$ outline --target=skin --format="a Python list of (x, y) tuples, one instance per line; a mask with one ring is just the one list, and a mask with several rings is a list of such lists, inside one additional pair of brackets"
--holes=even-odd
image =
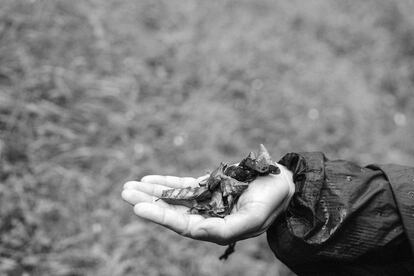
[(199, 181), (209, 176), (208, 175), (197, 178), (154, 175), (145, 176), (139, 181), (130, 181), (124, 184), (124, 188), (122, 192), (122, 198), (133, 206), (134, 213), (140, 217), (161, 225), (186, 237), (226, 245), (236, 241), (258, 236), (267, 230), (279, 214), (285, 210), (294, 192), (294, 184), (292, 178), (292, 173), (283, 166), (278, 164), (281, 173), (277, 175), (270, 175), (258, 178), (249, 184), (248, 188), (240, 197), (231, 214), (223, 218), (206, 218), (200, 215), (188, 213), (189, 207), (175, 205), (171, 205), (157, 199), (165, 189), (191, 187), (197, 186)]

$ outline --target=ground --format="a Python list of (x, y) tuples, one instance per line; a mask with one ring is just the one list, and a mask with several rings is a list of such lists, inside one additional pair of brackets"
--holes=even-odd
[(200, 175), (216, 167), (220, 161), (238, 161), (263, 142), (276, 160), (290, 151), (323, 151), (331, 158), (354, 160), (360, 164), (387, 163), (414, 164), (414, 96), (414, 4), (411, 0), (377, 1), (312, 0), (308, 1), (241, 0), (183, 1), (159, 0), (125, 1), (1, 0), (0, 15), (0, 274), (21, 275), (145, 275), (288, 275), (288, 270), (278, 262), (268, 248), (264, 236), (239, 243), (235, 254), (225, 263), (217, 259), (225, 247), (189, 240), (135, 217), (131, 208), (119, 198), (123, 183), (147, 174)]

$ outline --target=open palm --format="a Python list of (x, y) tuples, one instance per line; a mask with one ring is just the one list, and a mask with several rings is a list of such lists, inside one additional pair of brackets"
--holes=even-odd
[(260, 177), (250, 183), (248, 188), (240, 197), (231, 214), (223, 218), (212, 217), (206, 218), (200, 215), (189, 213), (189, 207), (168, 204), (161, 200), (157, 200), (161, 195), (163, 190), (174, 188), (196, 187), (201, 179), (207, 176), (197, 178), (154, 175), (144, 176), (140, 182), (132, 181), (125, 183), (122, 195), (123, 199), (132, 204), (136, 215), (164, 226), (184, 236), (195, 239), (208, 241), (223, 245), (256, 236), (266, 231), (276, 218), (286, 206), (294, 191), (291, 171), (280, 165), (281, 173), (277, 175), (271, 175)]

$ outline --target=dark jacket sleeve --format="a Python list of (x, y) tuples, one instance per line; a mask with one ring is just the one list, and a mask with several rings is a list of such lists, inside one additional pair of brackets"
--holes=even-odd
[(380, 275), (414, 275), (414, 262), (412, 252), (414, 245), (414, 169), (392, 165), (373, 165), (366, 167), (361, 167), (354, 163), (341, 160), (329, 160), (321, 153), (291, 153), (284, 156), (279, 162), (293, 172), (296, 191), (286, 211), (268, 230), (268, 242), (276, 256), (298, 274), (309, 275), (313, 273), (320, 275), (324, 270), (327, 274)]

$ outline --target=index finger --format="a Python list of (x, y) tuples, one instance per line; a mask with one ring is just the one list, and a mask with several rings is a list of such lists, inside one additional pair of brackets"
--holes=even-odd
[(188, 177), (165, 176), (161, 175), (147, 175), (142, 178), (140, 182), (149, 183), (163, 185), (172, 188), (180, 188), (193, 187), (197, 187), (200, 181), (209, 176), (207, 175), (198, 178)]

